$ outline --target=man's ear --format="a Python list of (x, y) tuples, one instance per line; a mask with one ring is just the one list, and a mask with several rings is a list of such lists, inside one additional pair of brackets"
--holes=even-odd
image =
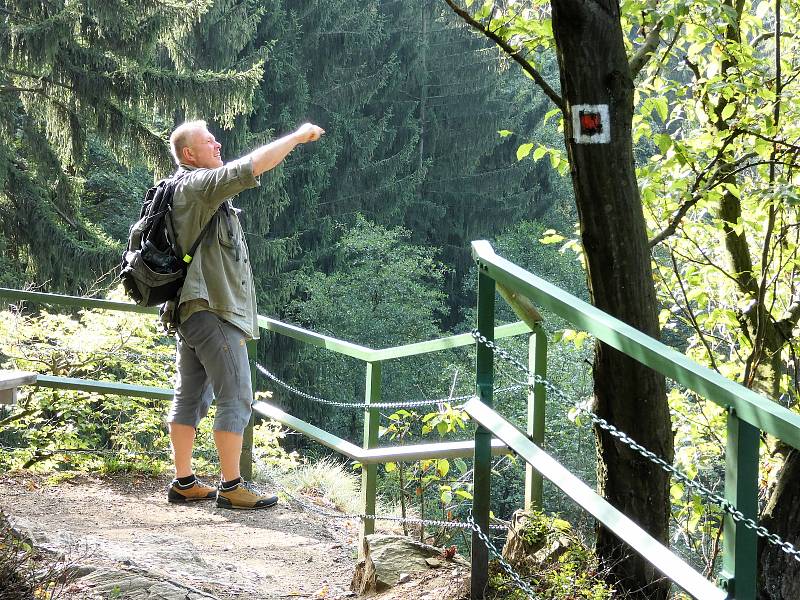
[(182, 162), (185, 162), (191, 164), (194, 162), (194, 158), (192, 150), (189, 146), (184, 146), (181, 150), (181, 154)]

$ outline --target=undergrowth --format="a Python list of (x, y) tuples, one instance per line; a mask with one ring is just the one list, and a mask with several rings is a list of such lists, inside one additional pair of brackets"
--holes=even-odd
[[(513, 551), (518, 555), (506, 557), (515, 569), (532, 588), (537, 598), (541, 600), (610, 600), (619, 598), (614, 589), (605, 582), (596, 554), (590, 550), (568, 522), (560, 518), (533, 511), (525, 513), (525, 518), (515, 519), (513, 524), (521, 529), (514, 533), (522, 543)], [(488, 600), (528, 600), (528, 595), (518, 588), (496, 560), (490, 563)], [(524, 549), (523, 555), (519, 555), (520, 549)]]
[(55, 555), (38, 550), (14, 531), (7, 515), (0, 510), (0, 600), (54, 600), (69, 597), (68, 588), (75, 577), (75, 565), (68, 557)]
[[(26, 386), (21, 388), (17, 405), (0, 406), (0, 469), (6, 472), (22, 470), (48, 474), (85, 472), (101, 475), (122, 474), (159, 475), (171, 469), (171, 453), (168, 433), (164, 420), (169, 404), (168, 400)], [(34, 313), (21, 306), (0, 312), (0, 368), (32, 371), (41, 374), (127, 383), (136, 385), (171, 388), (174, 374), (175, 349), (173, 340), (162, 333), (156, 319), (147, 319), (138, 314), (91, 310), (55, 314), (42, 309)], [(279, 426), (265, 423), (257, 428), (254, 437), (257, 456), (263, 461), (283, 467), (294, 466), (296, 458), (280, 448), (281, 430)], [(211, 406), (208, 416), (200, 422), (195, 443), (195, 470), (200, 473), (218, 473), (218, 464), (212, 430), (215, 407)]]

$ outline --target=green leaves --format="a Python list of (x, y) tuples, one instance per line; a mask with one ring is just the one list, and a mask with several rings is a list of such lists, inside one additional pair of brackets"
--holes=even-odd
[(555, 332), (552, 337), (553, 343), (562, 343), (564, 342), (573, 344), (578, 349), (582, 348), (585, 341), (590, 338), (589, 334), (584, 331), (578, 331), (571, 329), (564, 329)]
[(526, 143), (519, 146), (517, 150), (516, 155), (518, 161), (523, 159), (528, 156), (534, 147), (534, 143)]
[(720, 115), (723, 120), (728, 120), (734, 114), (736, 110), (736, 106), (732, 103), (728, 103), (723, 108)]
[(459, 409), (455, 409), (448, 403), (446, 403), (443, 411), (439, 411), (426, 414), (422, 419), (423, 426), (421, 431), (423, 435), (430, 433), (435, 430), (442, 437), (449, 433), (453, 433), (465, 429), (468, 416), (465, 412)]
[(479, 9), (475, 12), (474, 17), (476, 20), (481, 21), (487, 19), (493, 13), (494, 5), (494, 0), (485, 0)]
[(553, 229), (547, 229), (541, 236), (538, 241), (543, 244), (551, 244), (558, 243), (562, 242), (565, 238), (564, 236), (558, 233)]
[[(19, 468), (25, 464), (37, 471), (62, 470), (100, 470), (113, 463), (135, 470), (159, 469), (169, 462), (169, 443), (162, 426), (163, 414), (160, 403), (147, 399), (110, 396), (65, 390), (50, 390), (33, 388), (25, 391), (20, 403), (31, 412), (4, 426), (0, 432), (0, 443), (28, 448), (0, 455), (0, 464), (5, 468)], [(0, 352), (6, 359), (2, 367), (70, 377), (129, 380), (143, 385), (168, 386), (174, 367), (174, 346), (162, 338), (151, 319), (136, 315), (84, 310), (76, 317), (44, 311), (35, 316), (14, 312), (0, 314)], [(47, 452), (57, 448), (77, 448), (116, 451), (120, 454), (64, 454)], [(148, 458), (147, 453), (156, 450), (164, 454)]]
[(519, 162), (532, 154), (532, 161), (538, 161), (548, 155), (551, 166), (560, 176), (564, 176), (567, 172), (568, 168), (568, 163), (564, 157), (562, 151), (558, 149), (549, 147), (540, 144), (528, 143), (518, 146), (516, 155)]

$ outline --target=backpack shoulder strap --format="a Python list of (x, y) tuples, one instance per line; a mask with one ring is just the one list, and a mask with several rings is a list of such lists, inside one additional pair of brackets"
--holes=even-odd
[(212, 216), (206, 224), (189, 250), (182, 258), (183, 262), (188, 265), (192, 260), (195, 253), (200, 243), (205, 236), (214, 220), (218, 214), (218, 210)]
[[(196, 251), (200, 243), (210, 228), (219, 211), (219, 210), (214, 213), (201, 231), (197, 238), (186, 253), (180, 258), (186, 266), (191, 262)], [(174, 193), (175, 185), (189, 172), (180, 170), (169, 180), (170, 190), (170, 208), (171, 206), (171, 198)], [(174, 236), (176, 249), (180, 247), (177, 243), (177, 237), (172, 224), (172, 220), (170, 217), (170, 227), (172, 227), (172, 235)]]

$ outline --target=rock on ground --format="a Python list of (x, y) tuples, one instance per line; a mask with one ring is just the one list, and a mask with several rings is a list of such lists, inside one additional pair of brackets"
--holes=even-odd
[[(464, 589), (468, 590), (468, 562), (457, 555), (451, 559), (445, 559), (440, 548), (417, 542), (405, 536), (381, 534), (372, 534), (363, 539), (362, 550), (363, 556), (356, 565), (351, 589), (360, 594), (368, 594), (378, 592), (386, 592), (379, 598), (386, 600), (397, 598), (446, 599), (462, 597)], [(464, 588), (465, 576), (467, 584)]]

